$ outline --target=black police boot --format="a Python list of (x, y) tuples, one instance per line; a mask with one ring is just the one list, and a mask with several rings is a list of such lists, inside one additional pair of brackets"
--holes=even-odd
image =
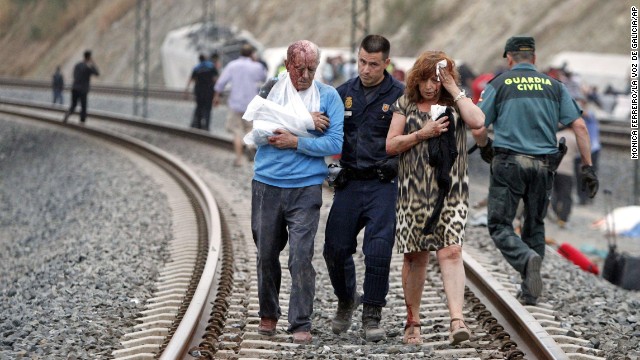
[(366, 341), (375, 342), (383, 340), (385, 336), (385, 332), (383, 328), (380, 327), (381, 314), (382, 308), (379, 306), (364, 304), (363, 307), (362, 321), (365, 338)]
[(536, 253), (532, 252), (528, 259), (525, 270), (524, 279), (521, 287), (522, 287), (524, 293), (530, 295), (535, 298), (539, 297), (542, 291), (543, 285), (541, 277), (541, 271), (542, 257)]
[(360, 303), (361, 299), (360, 295), (356, 293), (354, 297), (349, 301), (339, 301), (337, 310), (335, 315), (332, 321), (332, 330), (335, 334), (339, 334), (349, 329), (353, 313), (356, 310)]

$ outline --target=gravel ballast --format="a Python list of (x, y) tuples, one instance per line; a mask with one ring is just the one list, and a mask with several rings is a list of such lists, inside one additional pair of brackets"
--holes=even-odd
[(97, 143), (69, 133), (38, 126), (26, 126), (0, 119), (0, 242), (0, 359), (86, 359), (107, 358), (118, 345), (119, 337), (135, 324), (135, 316), (151, 293), (158, 268), (166, 256), (165, 246), (170, 236), (170, 212), (164, 194), (159, 193), (152, 180), (141, 174), (129, 160)]

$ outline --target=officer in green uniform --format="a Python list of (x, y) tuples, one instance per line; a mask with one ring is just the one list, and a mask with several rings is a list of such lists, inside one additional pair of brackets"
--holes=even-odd
[[(575, 134), (582, 160), (583, 187), (588, 189), (590, 197), (594, 197), (598, 188), (598, 179), (592, 167), (589, 138), (585, 123), (581, 116), (582, 111), (562, 83), (536, 70), (535, 42), (531, 36), (515, 36), (507, 40), (503, 56), (507, 59), (510, 70), (501, 74), (488, 83), (481, 96), (479, 106), (485, 114), (485, 128), (473, 131), (483, 159), (491, 164), (491, 173), (488, 202), (488, 228), (494, 242), (505, 258), (522, 276), (521, 290), (518, 296), (526, 304), (536, 304), (543, 288), (540, 273), (541, 264), (545, 254), (545, 235), (544, 222), (554, 175), (554, 163), (558, 162), (558, 146), (556, 136), (559, 123), (572, 128)], [(520, 236), (514, 232), (513, 222), (518, 204), (522, 198), (524, 205), (524, 223)], [(494, 141), (487, 137), (486, 127), (493, 125)]]

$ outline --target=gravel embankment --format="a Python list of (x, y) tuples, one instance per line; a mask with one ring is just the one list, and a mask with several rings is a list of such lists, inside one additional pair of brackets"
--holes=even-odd
[(158, 266), (166, 260), (166, 245), (171, 235), (170, 211), (164, 194), (158, 192), (152, 180), (139, 173), (133, 163), (93, 142), (66, 133), (37, 126), (26, 127), (0, 118), (0, 244), (0, 359), (87, 359), (108, 358), (122, 335), (135, 325), (135, 316), (151, 293)]

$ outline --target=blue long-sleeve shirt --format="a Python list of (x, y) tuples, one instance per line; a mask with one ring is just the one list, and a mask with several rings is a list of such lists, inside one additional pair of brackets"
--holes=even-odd
[(254, 179), (265, 184), (285, 188), (296, 188), (322, 184), (328, 172), (324, 157), (341, 153), (343, 138), (344, 106), (337, 92), (333, 87), (314, 81), (312, 86), (317, 86), (320, 94), (320, 112), (324, 112), (330, 118), (330, 124), (324, 133), (313, 130), (309, 132), (318, 137), (298, 137), (298, 149), (280, 149), (268, 144), (258, 147), (254, 164)]

